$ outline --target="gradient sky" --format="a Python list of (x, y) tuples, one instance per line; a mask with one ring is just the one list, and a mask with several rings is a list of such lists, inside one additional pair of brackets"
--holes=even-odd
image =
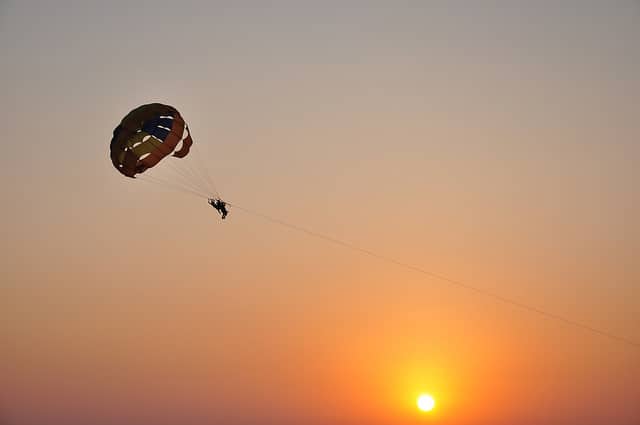
[[(158, 101), (176, 106), (190, 124), (202, 161), (206, 163), (223, 195), (230, 201), (448, 277), (640, 342), (640, 3), (633, 1), (331, 2), (1, 1), (0, 6), (0, 108), (4, 132), (0, 172), (2, 207), (0, 258), (0, 424), (6, 425), (386, 424), (606, 424), (640, 424), (640, 349), (520, 309), (270, 223), (235, 208), (225, 223), (201, 200), (120, 176), (107, 158), (111, 132), (126, 113), (139, 104)], [(418, 414), (414, 399), (421, 391), (433, 394), (439, 404), (432, 414)]]

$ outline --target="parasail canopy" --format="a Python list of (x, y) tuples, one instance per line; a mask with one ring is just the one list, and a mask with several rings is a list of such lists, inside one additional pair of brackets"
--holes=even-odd
[(142, 173), (159, 163), (162, 159), (170, 155), (181, 159), (188, 154), (193, 142), (187, 125), (178, 111), (171, 106), (158, 103), (152, 103), (140, 106), (127, 114), (113, 132), (113, 137), (110, 144), (111, 159), (115, 168), (125, 176), (134, 178), (136, 174)]

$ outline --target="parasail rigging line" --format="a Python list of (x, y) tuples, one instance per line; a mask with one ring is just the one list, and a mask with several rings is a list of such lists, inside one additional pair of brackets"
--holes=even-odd
[[(201, 175), (194, 171), (190, 163), (189, 157), (181, 159), (180, 164), (183, 164), (179, 167), (175, 164), (169, 161), (166, 161), (166, 167), (174, 172), (178, 176), (182, 177), (183, 181), (182, 182), (184, 186), (187, 186), (194, 190), (210, 193), (205, 180)], [(163, 142), (153, 137), (148, 139), (150, 144), (154, 147), (157, 152), (162, 143)]]
[(542, 309), (479, 287), (436, 273), (427, 270), (409, 263), (403, 262), (391, 257), (386, 256), (345, 241), (293, 224), (254, 210), (248, 209), (233, 203), (227, 202), (229, 206), (272, 223), (342, 247), (415, 272), (422, 274), (449, 284), (501, 302), (518, 308), (565, 324), (636, 348), (640, 348), (640, 343), (630, 339), (613, 333), (569, 318), (565, 316), (547, 311)]
[[(192, 156), (196, 157), (195, 158), (195, 162), (200, 171), (201, 175), (203, 175), (206, 182), (208, 182), (209, 187), (212, 193), (214, 193), (217, 198), (220, 198), (220, 195), (215, 184), (208, 167), (206, 165), (202, 160), (198, 154)], [(202, 154), (202, 149), (198, 146), (198, 152)], [(192, 149), (196, 148), (195, 147), (196, 145), (195, 142), (193, 146), (192, 144)]]
[(135, 178), (148, 183), (155, 184), (166, 189), (169, 189), (192, 195), (197, 197), (200, 199), (209, 197), (206, 193), (200, 190), (196, 190), (185, 186), (176, 182), (170, 182), (162, 179), (155, 176), (147, 175), (139, 175)]
[(166, 161), (168, 168), (181, 177), (186, 183), (185, 185), (190, 187), (195, 190), (210, 194), (211, 192), (204, 180), (201, 180), (197, 174), (192, 169), (186, 157), (180, 161), (180, 166), (169, 161)]

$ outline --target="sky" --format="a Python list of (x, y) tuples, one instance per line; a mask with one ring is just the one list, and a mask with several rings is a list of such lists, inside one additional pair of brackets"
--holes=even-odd
[[(640, 3), (636, 1), (396, 1), (378, 2), (14, 1), (0, 0), (0, 113), (3, 118), (3, 154), (0, 158), (0, 190), (3, 195), (0, 248), (0, 425), (329, 424), (345, 425), (600, 424), (640, 424), (640, 349), (398, 265), (264, 219), (254, 211), (424, 270), (635, 342), (640, 342), (640, 167)], [(112, 130), (132, 108), (151, 101), (178, 107), (193, 133), (195, 148), (188, 158), (205, 165), (221, 195), (234, 205), (224, 223), (203, 199), (119, 174), (108, 159)], [(431, 413), (419, 413), (414, 402), (420, 393), (432, 394), (437, 404)], [(161, 162), (152, 172), (173, 179)]]

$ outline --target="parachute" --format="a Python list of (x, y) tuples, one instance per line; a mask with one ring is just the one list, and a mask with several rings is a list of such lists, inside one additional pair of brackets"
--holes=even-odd
[[(206, 166), (196, 154), (187, 155), (195, 148), (188, 126), (175, 107), (159, 103), (150, 103), (138, 107), (129, 112), (114, 130), (110, 145), (110, 156), (114, 167), (125, 176), (151, 183), (206, 199), (221, 199), (212, 178)], [(150, 168), (156, 171), (149, 172)]]
[(135, 178), (136, 174), (142, 173), (158, 164), (161, 160), (169, 155), (179, 158), (183, 158), (188, 154), (193, 142), (187, 125), (178, 111), (171, 106), (158, 103), (152, 103), (140, 106), (127, 114), (113, 132), (113, 137), (110, 144), (111, 158), (113, 165), (119, 172), (128, 177)]

